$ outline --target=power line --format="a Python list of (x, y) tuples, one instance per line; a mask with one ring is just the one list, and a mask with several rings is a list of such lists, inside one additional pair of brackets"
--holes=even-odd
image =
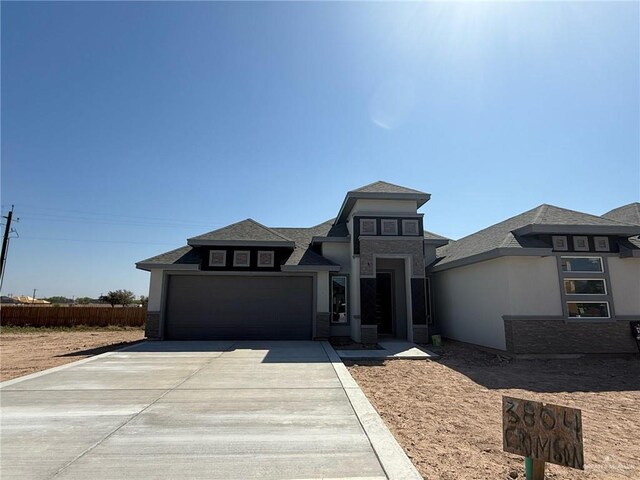
[[(58, 208), (36, 206), (32, 205), (22, 205), (21, 203), (20, 208), (29, 210), (30, 209), (50, 211), (71, 213), (83, 215), (108, 217), (112, 217), (124, 219), (131, 219), (147, 221), (154, 220), (166, 222), (168, 218), (143, 216), (117, 214), (102, 212), (97, 212), (78, 210), (74, 210)], [(194, 220), (189, 220), (185, 219), (177, 223), (204, 225), (222, 225), (220, 224), (215, 224)]]
[(114, 225), (133, 226), (154, 227), (177, 228), (211, 228), (222, 224), (198, 224), (176, 223), (167, 223), (145, 222), (109, 220), (105, 220), (77, 217), (34, 214), (22, 215), (22, 219), (27, 221), (32, 220), (46, 222), (57, 222), (76, 223), (99, 225)]
[(175, 246), (175, 243), (147, 242), (142, 242), (119, 240), (105, 240), (83, 239), (64, 238), (42, 237), (37, 237), (21, 236), (20, 239), (23, 240), (50, 241), (78, 242), (83, 243), (95, 243), (118, 244), (127, 244), (150, 245), (168, 245)]

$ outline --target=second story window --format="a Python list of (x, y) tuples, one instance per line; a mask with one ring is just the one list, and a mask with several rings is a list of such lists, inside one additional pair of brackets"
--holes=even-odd
[(258, 251), (258, 267), (273, 267), (274, 265), (274, 252), (272, 251)]
[(553, 236), (552, 239), (553, 244), (553, 248), (554, 250), (563, 251), (567, 251), (568, 249), (567, 237), (565, 236)]
[(608, 237), (594, 237), (595, 250), (599, 252), (607, 252), (610, 250), (609, 245), (609, 241)]
[(410, 219), (402, 219), (402, 225), (403, 235), (415, 236), (419, 236), (419, 224), (418, 220)]
[(381, 225), (382, 235), (398, 235), (398, 224), (396, 219), (381, 219)]
[(226, 267), (226, 250), (211, 250), (209, 253), (209, 266), (214, 267)]
[(250, 267), (250, 251), (234, 251), (234, 255), (233, 264), (234, 267)]
[(573, 238), (574, 250), (577, 251), (589, 251), (589, 244), (588, 237), (586, 236), (574, 236)]
[(375, 219), (360, 219), (360, 235), (364, 235), (373, 236), (377, 234), (376, 221)]

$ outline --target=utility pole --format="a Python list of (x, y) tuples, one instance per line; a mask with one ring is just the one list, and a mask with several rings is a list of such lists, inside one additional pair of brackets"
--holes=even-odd
[(2, 277), (4, 270), (6, 259), (7, 249), (8, 247), (9, 235), (11, 231), (11, 224), (13, 215), (13, 211), (14, 205), (12, 205), (11, 210), (6, 217), (2, 217), (7, 219), (7, 222), (3, 239), (2, 248), (0, 256), (0, 278)]
[(32, 303), (33, 305), (35, 302), (35, 297), (37, 289), (34, 288), (33, 292)]

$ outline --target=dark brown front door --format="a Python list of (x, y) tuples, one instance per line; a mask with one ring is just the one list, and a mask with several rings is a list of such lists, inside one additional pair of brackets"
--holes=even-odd
[(378, 334), (387, 335), (393, 334), (394, 317), (393, 298), (393, 276), (391, 272), (378, 272), (376, 275), (376, 320), (378, 327)]

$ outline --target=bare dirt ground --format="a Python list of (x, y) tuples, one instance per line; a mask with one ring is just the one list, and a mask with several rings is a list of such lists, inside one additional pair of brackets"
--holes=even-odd
[(502, 428), (501, 397), (505, 395), (582, 409), (585, 467), (583, 471), (547, 464), (546, 479), (599, 480), (640, 479), (640, 358), (597, 358), (534, 360), (509, 360), (462, 344), (447, 343), (441, 351), (442, 357), (437, 361), (393, 360), (380, 363), (359, 361), (346, 363), (350, 371), (425, 479), (431, 480), (524, 478), (524, 458), (502, 452)]
[(0, 382), (71, 362), (102, 353), (131, 344), (144, 338), (144, 330), (139, 328), (120, 328), (90, 329), (75, 328), (63, 329), (4, 327), (0, 330)]

